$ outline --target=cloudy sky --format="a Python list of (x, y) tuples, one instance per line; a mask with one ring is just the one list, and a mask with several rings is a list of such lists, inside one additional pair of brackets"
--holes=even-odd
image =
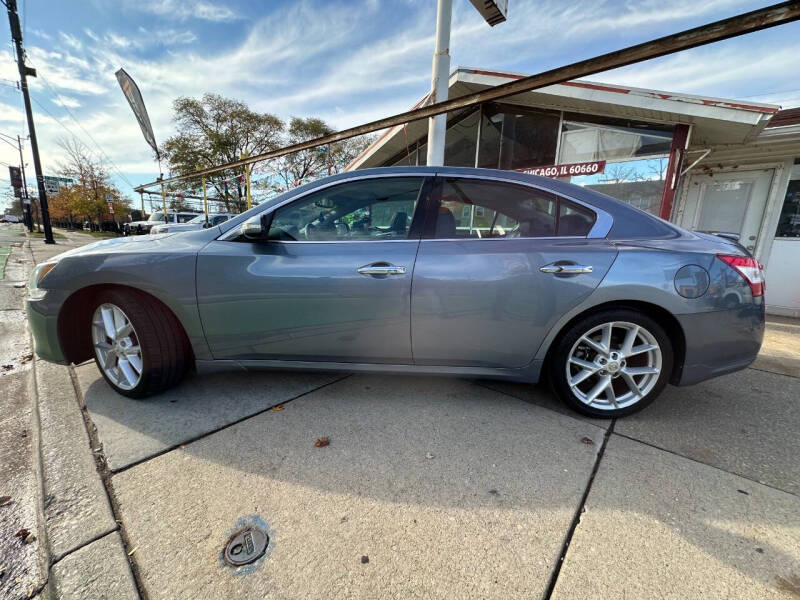
[[(45, 174), (56, 174), (59, 157), (58, 138), (75, 135), (96, 154), (104, 154), (113, 164), (115, 180), (124, 193), (131, 194), (131, 185), (150, 181), (157, 175), (155, 163), (113, 75), (122, 66), (137, 80), (147, 104), (157, 141), (172, 135), (171, 102), (177, 97), (213, 92), (244, 100), (255, 109), (285, 117), (318, 115), (339, 129), (409, 109), (429, 88), (436, 10), (436, 0), (271, 0), (19, 0), (29, 61), (41, 75), (30, 82)], [(534, 73), (770, 4), (743, 0), (574, 0), (509, 0), (509, 21), (491, 29), (466, 0), (455, 0), (451, 45), (452, 67), (466, 66)], [(787, 107), (800, 105), (797, 58), (800, 53), (800, 24), (792, 24), (592, 77), (596, 80), (649, 88), (775, 103)], [(0, 134), (26, 134), (22, 98), (14, 86), (18, 77), (11, 49), (9, 31), (3, 13), (0, 38)], [(15, 148), (0, 142), (0, 198), (8, 189), (7, 164), (18, 164)]]

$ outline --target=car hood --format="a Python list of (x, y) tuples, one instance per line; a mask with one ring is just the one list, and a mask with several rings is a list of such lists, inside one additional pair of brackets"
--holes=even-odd
[(163, 234), (152, 234), (148, 236), (137, 236), (113, 238), (97, 241), (81, 247), (72, 249), (51, 258), (46, 262), (57, 262), (67, 257), (94, 254), (129, 252), (137, 252), (150, 251), (157, 247), (162, 245), (162, 241), (175, 234), (169, 233)]

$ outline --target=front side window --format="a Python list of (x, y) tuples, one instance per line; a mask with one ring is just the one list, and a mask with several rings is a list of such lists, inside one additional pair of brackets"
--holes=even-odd
[(592, 211), (543, 191), (523, 186), (487, 181), (464, 179), (447, 179), (442, 183), (440, 200), (437, 212), (434, 237), (441, 239), (528, 238), (562, 236), (586, 236), (594, 224), (595, 216)]
[(423, 177), (399, 177), (395, 178), (369, 179), (340, 184), (307, 195), (276, 210), (270, 226), (269, 239), (277, 241), (351, 241), (407, 239), (423, 181)]

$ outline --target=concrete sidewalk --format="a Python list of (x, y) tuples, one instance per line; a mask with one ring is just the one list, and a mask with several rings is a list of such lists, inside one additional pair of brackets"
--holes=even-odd
[[(770, 323), (763, 353), (753, 368), (689, 388), (670, 388), (648, 409), (620, 421), (579, 419), (539, 386), (425, 377), (280, 373), (248, 373), (189, 378), (175, 389), (149, 400), (131, 401), (112, 392), (92, 363), (70, 368), (35, 362), (44, 499), (41, 511), (46, 548), (44, 592), (56, 598), (391, 598), (400, 597), (441, 598), (795, 598), (800, 596), (800, 385), (794, 365), (795, 323), (778, 321)], [(254, 563), (234, 569), (221, 555), (230, 536), (247, 524), (263, 528), (271, 538), (266, 553)], [(54, 250), (33, 242), (32, 253), (40, 261)], [(315, 439), (328, 436), (331, 444), (316, 448)], [(70, 236), (66, 243), (82, 244), (84, 236)]]

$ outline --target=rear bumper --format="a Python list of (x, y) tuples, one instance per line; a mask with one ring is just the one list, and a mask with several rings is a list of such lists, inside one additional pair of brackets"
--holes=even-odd
[(736, 309), (684, 315), (676, 315), (684, 333), (686, 344), (686, 350), (683, 367), (677, 381), (673, 382), (677, 385), (689, 385), (746, 368), (756, 359), (763, 340), (765, 324), (764, 305), (742, 305)]

